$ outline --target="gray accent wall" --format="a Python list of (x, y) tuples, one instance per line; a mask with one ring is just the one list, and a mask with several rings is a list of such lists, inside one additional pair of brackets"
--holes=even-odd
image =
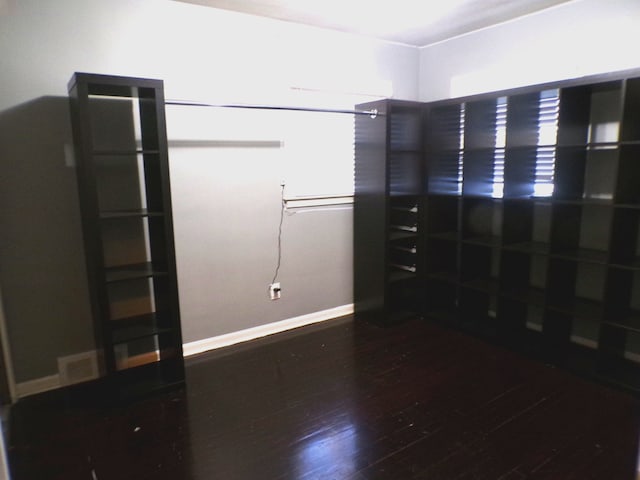
[[(171, 1), (145, 0), (61, 0), (54, 2), (22, 0), (11, 2), (0, 18), (0, 234), (0, 281), (16, 383), (21, 383), (57, 374), (57, 358), (94, 349), (73, 157), (66, 84), (74, 71), (137, 76), (165, 79), (165, 97), (229, 103), (290, 104), (295, 87), (324, 88), (351, 92), (361, 87), (367, 93), (388, 89), (396, 98), (416, 99), (418, 94), (418, 49), (379, 41)], [(183, 336), (186, 343), (352, 303), (352, 214), (350, 206), (307, 210), (284, 216), (280, 280), (284, 298), (272, 303), (266, 294), (276, 266), (281, 172), (272, 168), (270, 149), (230, 152), (181, 146), (169, 147)]]

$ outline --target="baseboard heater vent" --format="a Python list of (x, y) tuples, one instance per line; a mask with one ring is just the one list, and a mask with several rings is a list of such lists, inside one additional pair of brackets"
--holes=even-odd
[(74, 384), (92, 380), (98, 377), (98, 369), (96, 351), (90, 351), (58, 358), (58, 367), (60, 379), (60, 383), (62, 386)]

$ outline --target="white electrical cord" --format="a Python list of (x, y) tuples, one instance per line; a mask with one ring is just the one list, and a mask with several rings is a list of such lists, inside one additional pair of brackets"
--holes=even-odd
[(280, 268), (281, 264), (282, 254), (282, 231), (284, 216), (285, 208), (285, 204), (284, 193), (285, 185), (283, 181), (281, 184), (281, 204), (279, 225), (278, 229), (277, 250), (277, 263), (274, 275), (270, 285), (276, 283)]

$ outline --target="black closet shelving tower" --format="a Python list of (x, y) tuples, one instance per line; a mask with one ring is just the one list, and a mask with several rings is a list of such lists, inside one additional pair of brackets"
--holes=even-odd
[[(409, 311), (534, 354), (555, 363), (640, 392), (640, 138), (640, 72), (633, 71), (428, 103), (409, 103), (415, 123), (394, 122), (395, 100), (362, 105), (385, 113), (385, 118), (359, 117), (356, 130), (356, 192), (354, 204), (355, 313), (391, 325), (398, 317), (394, 312)], [(398, 263), (417, 265), (409, 280), (394, 281), (392, 232), (397, 218), (392, 207), (397, 204), (416, 205), (417, 211), (411, 249), (417, 254)], [(394, 149), (395, 138), (414, 138), (409, 162)], [(414, 225), (413, 217), (404, 216), (399, 223)], [(398, 178), (405, 188), (393, 188)]]
[(420, 311), (420, 291), (418, 278), (421, 254), (418, 238), (423, 185), (422, 107), (419, 103), (389, 100), (362, 104), (359, 108), (379, 112), (373, 116), (357, 115), (355, 122), (355, 191), (357, 200), (354, 204), (354, 285), (355, 309), (358, 314), (366, 313), (367, 318), (383, 324), (390, 324)]
[(158, 80), (79, 73), (75, 73), (69, 83), (69, 89), (87, 269), (99, 362), (101, 373), (110, 393), (120, 398), (140, 395), (183, 384), (184, 373), (172, 220), (164, 104), (163, 82)]

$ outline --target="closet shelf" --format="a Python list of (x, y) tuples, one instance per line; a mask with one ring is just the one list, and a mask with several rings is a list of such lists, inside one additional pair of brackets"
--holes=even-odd
[(414, 206), (407, 207), (409, 206), (392, 206), (391, 209), (397, 211), (411, 213), (416, 213), (418, 212), (418, 208), (415, 204)]
[(150, 211), (146, 209), (128, 209), (126, 210), (115, 210), (103, 211), (99, 214), (101, 219), (111, 219), (126, 218), (149, 217), (161, 217), (165, 214), (160, 211)]
[(547, 301), (547, 305), (549, 309), (562, 313), (584, 319), (601, 320), (603, 313), (603, 303), (598, 301), (582, 298), (560, 299), (553, 299), (549, 298)]
[(404, 232), (408, 232), (417, 233), (418, 229), (419, 228), (415, 225), (390, 225), (391, 230), (396, 230)]
[(552, 258), (582, 262), (606, 265), (608, 258), (608, 252), (603, 250), (590, 249), (586, 248), (577, 248), (575, 249), (563, 249), (551, 253)]
[(432, 280), (443, 281), (450, 284), (457, 285), (459, 284), (459, 275), (457, 272), (445, 271), (438, 271), (434, 272), (430, 272), (426, 274), (427, 278)]
[(574, 198), (554, 198), (550, 201), (555, 205), (571, 205), (583, 207), (588, 207), (592, 206), (597, 207), (614, 207), (615, 205), (612, 199), (581, 198), (580, 199)]
[(472, 245), (491, 247), (500, 247), (502, 240), (499, 236), (481, 236), (475, 237), (470, 236), (470, 237), (462, 237), (462, 243)]
[(507, 280), (507, 285), (502, 293), (504, 297), (517, 301), (541, 307), (545, 305), (546, 299), (546, 293), (544, 289), (536, 287), (512, 287)]
[(479, 278), (468, 281), (463, 281), (461, 285), (463, 288), (467, 288), (490, 294), (491, 295), (497, 295), (500, 293), (500, 289), (499, 280), (496, 278)]
[(388, 278), (391, 283), (407, 280), (411, 279), (412, 280), (416, 279), (416, 274), (408, 271), (400, 270), (397, 270), (389, 272)]
[(503, 250), (511, 251), (520, 252), (533, 255), (548, 255), (551, 247), (549, 243), (543, 242), (530, 241), (526, 242), (512, 243), (503, 245)]
[(631, 332), (634, 332), (640, 334), (640, 312), (633, 312), (635, 313), (625, 316), (618, 317), (617, 316), (618, 320), (610, 320), (604, 319), (603, 324)]
[(433, 239), (444, 240), (448, 241), (457, 242), (459, 239), (459, 233), (457, 232), (443, 232), (441, 233), (428, 233), (427, 236), (428, 238)]
[(148, 339), (146, 338), (152, 339), (160, 335), (173, 333), (171, 328), (162, 328), (157, 326), (151, 325), (146, 326), (142, 325), (133, 325), (135, 326), (125, 327), (113, 331), (112, 341), (114, 345), (130, 343), (139, 340)]
[(151, 277), (168, 275), (166, 271), (155, 269), (151, 262), (144, 263), (134, 264), (105, 268), (105, 278), (107, 283), (111, 283)]

